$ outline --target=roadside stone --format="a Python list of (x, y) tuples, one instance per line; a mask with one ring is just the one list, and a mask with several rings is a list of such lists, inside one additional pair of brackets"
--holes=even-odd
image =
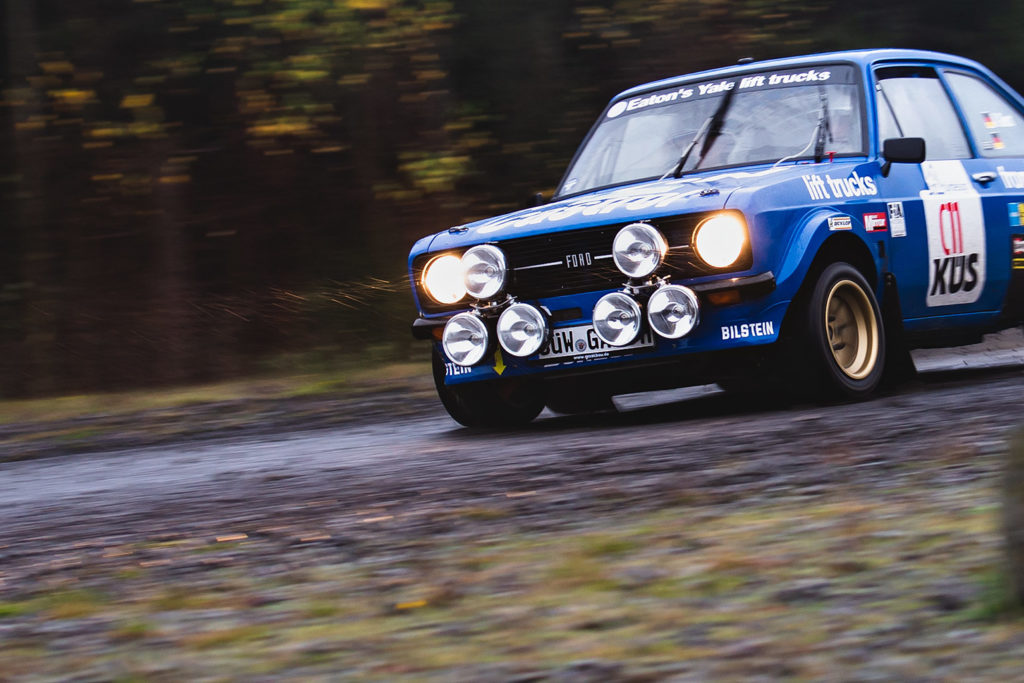
[(974, 602), (977, 597), (977, 591), (974, 587), (964, 584), (948, 584), (940, 587), (929, 595), (928, 598), (933, 604), (941, 610), (947, 612), (954, 612), (963, 609)]
[(624, 587), (634, 589), (643, 587), (666, 577), (666, 572), (654, 566), (648, 565), (644, 566), (632, 566), (615, 575)]
[(559, 683), (605, 683), (619, 677), (623, 670), (622, 663), (599, 660), (581, 660), (570, 664), (566, 667), (552, 674), (550, 680)]
[(722, 656), (726, 658), (748, 658), (765, 654), (771, 644), (770, 640), (762, 638), (744, 640), (728, 645), (720, 650)]
[(828, 589), (832, 586), (829, 581), (818, 579), (808, 579), (793, 582), (775, 593), (775, 599), (784, 603), (794, 603), (821, 600), (828, 597)]

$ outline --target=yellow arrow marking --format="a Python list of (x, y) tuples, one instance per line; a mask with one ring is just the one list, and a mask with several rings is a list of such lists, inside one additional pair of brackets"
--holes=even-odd
[(499, 376), (502, 375), (506, 367), (503, 360), (502, 354), (500, 349), (497, 349), (494, 356), (495, 360), (494, 370)]

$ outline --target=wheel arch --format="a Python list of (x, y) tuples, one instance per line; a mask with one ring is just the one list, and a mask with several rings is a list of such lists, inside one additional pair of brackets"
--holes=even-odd
[(849, 217), (854, 224), (859, 224), (856, 218), (831, 210), (819, 210), (808, 215), (795, 233), (780, 272), (787, 273), (793, 278), (802, 273), (793, 291), (793, 295), (782, 326), (783, 331), (788, 329), (792, 311), (799, 308), (799, 303), (808, 296), (819, 276), (831, 263), (847, 262), (860, 272), (872, 287), (880, 305), (885, 305), (885, 293), (879, 264), (866, 241), (858, 232), (851, 230), (829, 230), (828, 219), (841, 216)]
[(880, 290), (879, 270), (874, 257), (864, 240), (852, 232), (835, 232), (828, 236), (817, 251), (808, 269), (805, 284), (810, 276), (815, 276), (831, 263), (842, 261), (848, 263), (857, 269), (873, 287), (877, 296)]

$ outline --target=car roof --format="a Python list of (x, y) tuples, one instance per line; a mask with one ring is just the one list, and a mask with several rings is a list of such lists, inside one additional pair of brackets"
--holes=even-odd
[(740, 75), (747, 73), (786, 69), (827, 63), (846, 62), (863, 66), (889, 61), (915, 61), (938, 62), (970, 68), (992, 75), (987, 69), (975, 61), (949, 54), (925, 50), (884, 48), (886, 49), (866, 49), (821, 53), (737, 64), (668, 78), (633, 87), (622, 92), (613, 99), (614, 100), (657, 89), (668, 88), (686, 83)]

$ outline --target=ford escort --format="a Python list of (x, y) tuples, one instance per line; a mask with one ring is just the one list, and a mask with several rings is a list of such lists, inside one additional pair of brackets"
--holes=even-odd
[(800, 391), (812, 396), (860, 399), (913, 372), (909, 348), (965, 344), (1024, 319), (1024, 99), (978, 62), (934, 52), (888, 49), (841, 52), (741, 64), (642, 85), (614, 96), (587, 135), (550, 201), (521, 211), (446, 229), (417, 241), (409, 257), (409, 274), (419, 314), (412, 333), (433, 343), (433, 371), (439, 397), (452, 418), (467, 426), (498, 427), (527, 423), (546, 406), (559, 413), (608, 409), (615, 394), (710, 383), (735, 391)]

